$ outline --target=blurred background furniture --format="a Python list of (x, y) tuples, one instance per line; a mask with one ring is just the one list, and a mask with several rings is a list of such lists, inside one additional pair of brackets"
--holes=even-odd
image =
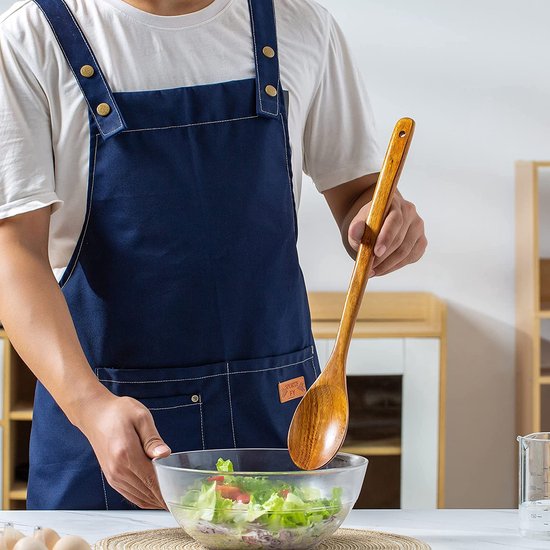
[[(431, 509), (444, 506), (444, 490), (446, 307), (442, 301), (429, 293), (383, 292), (366, 292), (358, 318), (347, 362), (348, 386), (350, 401), (350, 426), (343, 450), (368, 457), (370, 462), (363, 490), (356, 507), (363, 508), (388, 508)], [(312, 324), (321, 366), (327, 361), (333, 346), (346, 293), (313, 292), (309, 294), (312, 317)]]
[(550, 431), (550, 161), (518, 161), (516, 165), (516, 364), (517, 386), (517, 431), (522, 435), (542, 431)]

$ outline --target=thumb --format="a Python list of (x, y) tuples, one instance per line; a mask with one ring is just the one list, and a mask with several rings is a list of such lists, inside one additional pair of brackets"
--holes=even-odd
[(136, 427), (137, 432), (142, 444), (144, 451), (149, 458), (159, 458), (168, 456), (171, 452), (171, 450), (161, 437), (157, 430), (152, 417), (150, 413), (147, 410), (148, 414), (143, 416), (141, 420)]
[(348, 230), (348, 240), (350, 245), (353, 249), (357, 251), (359, 247), (361, 241), (366, 228), (366, 222), (370, 209), (371, 203), (366, 204), (368, 205), (363, 206), (355, 216), (350, 223)]

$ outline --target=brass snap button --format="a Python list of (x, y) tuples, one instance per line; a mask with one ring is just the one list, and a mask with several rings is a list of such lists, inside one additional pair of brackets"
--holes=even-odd
[(262, 50), (263, 55), (268, 58), (273, 58), (275, 55), (275, 51), (272, 47), (268, 46), (264, 46)]
[(270, 85), (268, 85), (265, 87), (265, 91), (269, 96), (273, 97), (277, 96), (277, 90), (274, 86)]
[(110, 106), (106, 103), (100, 103), (97, 107), (96, 109), (97, 113), (101, 116), (107, 116), (111, 111), (111, 110)]
[(200, 399), (199, 395), (196, 395), (196, 394), (191, 397), (191, 401), (194, 403), (196, 403), (200, 401)]
[(80, 69), (80, 73), (83, 77), (87, 78), (91, 78), (95, 73), (94, 68), (90, 65), (83, 65)]

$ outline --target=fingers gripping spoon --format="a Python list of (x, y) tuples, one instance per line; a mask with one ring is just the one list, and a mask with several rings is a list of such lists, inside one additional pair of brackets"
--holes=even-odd
[(288, 434), (288, 445), (291, 458), (298, 467), (305, 470), (314, 470), (326, 465), (339, 451), (344, 441), (348, 426), (349, 412), (346, 379), (346, 361), (352, 334), (374, 258), (374, 247), (393, 197), (413, 135), (415, 123), (411, 118), (403, 118), (396, 123), (377, 182), (371, 207), (357, 255), (334, 348), (325, 368), (319, 377), (304, 396), (295, 411)]

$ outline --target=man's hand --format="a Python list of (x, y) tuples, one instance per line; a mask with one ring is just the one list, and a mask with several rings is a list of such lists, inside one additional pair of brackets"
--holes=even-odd
[(152, 509), (165, 509), (166, 507), (161, 495), (151, 458), (168, 457), (170, 450), (160, 437), (149, 410), (139, 402), (129, 397), (118, 397), (111, 395), (99, 397), (97, 401), (88, 402), (81, 412), (76, 423), (89, 440), (97, 457), (103, 472), (109, 484), (127, 499), (141, 508)]
[[(370, 276), (384, 275), (417, 261), (422, 257), (427, 245), (423, 221), (416, 211), (414, 204), (404, 199), (400, 193), (396, 190), (390, 210), (385, 220), (375, 246), (375, 258)], [(366, 226), (367, 219), (378, 174), (371, 174), (351, 181), (324, 192), (325, 198), (341, 231), (343, 243), (350, 256), (354, 259)]]
[[(370, 276), (378, 276), (387, 274), (407, 265), (418, 261), (423, 255), (427, 246), (427, 241), (424, 230), (424, 222), (417, 212), (414, 204), (405, 199), (396, 191), (389, 212), (382, 227), (375, 246), (375, 258)], [(353, 250), (358, 250), (372, 202), (370, 202), (361, 208), (350, 224), (348, 232), (348, 241)]]

